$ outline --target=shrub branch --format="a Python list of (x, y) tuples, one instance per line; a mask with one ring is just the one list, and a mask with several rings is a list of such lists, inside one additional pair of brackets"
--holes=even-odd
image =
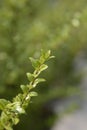
[(38, 59), (30, 58), (30, 60), (34, 69), (34, 72), (32, 73), (28, 73), (26, 74), (29, 81), (29, 83), (25, 85), (21, 85), (20, 87), (22, 91), (22, 92), (17, 95), (17, 96), (12, 99), (12, 101), (9, 101), (5, 99), (0, 99), (0, 110), (2, 110), (0, 118), (0, 130), (13, 130), (13, 125), (17, 125), (19, 122), (19, 118), (21, 114), (25, 114), (26, 113), (26, 109), (29, 104), (31, 99), (33, 96), (37, 96), (38, 95), (37, 92), (32, 91), (37, 85), (38, 83), (43, 82), (46, 80), (42, 78), (39, 78), (40, 73), (48, 68), (48, 66), (44, 63), (51, 58), (55, 57), (53, 56), (51, 56), (51, 52), (50, 50), (46, 52), (45, 53), (42, 49), (41, 52), (41, 54), (39, 58)]

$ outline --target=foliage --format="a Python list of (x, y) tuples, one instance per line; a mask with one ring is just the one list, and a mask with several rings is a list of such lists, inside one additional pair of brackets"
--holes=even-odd
[[(51, 100), (55, 98), (59, 99), (67, 96), (67, 93), (71, 94), (73, 89), (75, 89), (79, 80), (74, 74), (73, 69), (73, 61), (76, 56), (80, 51), (87, 50), (87, 0), (30, 0), (32, 1), (26, 0), (0, 0), (0, 97), (3, 98), (11, 99), (18, 93), (19, 89), (19, 85), (27, 82), (24, 76), (28, 69), (32, 70), (31, 65), (27, 61), (29, 55), (34, 55), (36, 58), (39, 54), (39, 50), (42, 48), (45, 49), (50, 48), (56, 57), (53, 62), (48, 62), (50, 65), (49, 69), (46, 74), (44, 72), (42, 76), (47, 78), (47, 82), (43, 84), (41, 88), (38, 86), (37, 90), (40, 94), (35, 100), (35, 104), (30, 105), (31, 108), (26, 111), (32, 114), (26, 117), (22, 116), (22, 120), (28, 119), (25, 123), (18, 124), (15, 129), (17, 130), (21, 129), (22, 130), (26, 128), (36, 130), (44, 130), (45, 122), (41, 115), (44, 111), (42, 112), (44, 105)], [(43, 96), (45, 98), (40, 98)]]
[(26, 113), (25, 110), (28, 105), (29, 104), (31, 99), (33, 96), (37, 96), (38, 94), (35, 92), (31, 90), (34, 89), (37, 85), (38, 83), (46, 81), (42, 78), (38, 78), (38, 77), (42, 71), (43, 71), (49, 67), (44, 63), (51, 58), (53, 58), (53, 56), (51, 56), (51, 54), (50, 50), (46, 52), (42, 51), (41, 50), (41, 55), (39, 59), (30, 58), (32, 65), (34, 68), (35, 69), (33, 73), (27, 73), (27, 77), (29, 81), (29, 84), (25, 85), (21, 85), (22, 93), (20, 93), (14, 98), (13, 98), (12, 102), (9, 101), (5, 99), (0, 99), (0, 110), (2, 110), (1, 116), (0, 119), (0, 130), (13, 130), (12, 126), (18, 124), (19, 120), (19, 115), (22, 114)]
[[(0, 17), (0, 62), (0, 71), (1, 75), (0, 88), (0, 92), (3, 93), (9, 91), (8, 87), (10, 86), (11, 88), (16, 86), (16, 85), (20, 84), (23, 79), (22, 78), (25, 72), (27, 72), (28, 66), (29, 65), (25, 63), (29, 54), (33, 55), (31, 54), (38, 55), (38, 50), (41, 48), (50, 48), (56, 52), (56, 64), (52, 64), (51, 67), (49, 75), (51, 75), (51, 71), (52, 72), (55, 65), (61, 67), (62, 64), (63, 68), (63, 72), (68, 68), (68, 60), (73, 60), (73, 58), (78, 52), (86, 47), (87, 40), (86, 38), (87, 28), (86, 24), (87, 16), (86, 17), (87, 7), (86, 0), (76, 0), (72, 1), (68, 0), (64, 1), (65, 0), (55, 0), (54, 2), (51, 0), (34, 0), (30, 1), (26, 0), (1, 0)], [(54, 77), (54, 79), (56, 78), (55, 73), (53, 77), (49, 77), (49, 79)], [(63, 56), (65, 60), (62, 62)], [(26, 69), (23, 71), (22, 67)], [(64, 53), (62, 54), (61, 52), (65, 52), (65, 55)], [(67, 67), (65, 68), (64, 63)], [(58, 71), (62, 70), (59, 68)], [(4, 69), (6, 71), (3, 73)], [(59, 61), (60, 61), (60, 65), (59, 66)], [(66, 75), (65, 77), (62, 79), (65, 79)]]

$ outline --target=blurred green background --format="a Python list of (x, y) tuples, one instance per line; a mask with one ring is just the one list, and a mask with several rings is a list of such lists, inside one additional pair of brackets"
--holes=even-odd
[(19, 125), (13, 128), (16, 130), (22, 130), (26, 129), (33, 130), (48, 130), (52, 125), (56, 118), (51, 109), (48, 109), (45, 105), (55, 99), (59, 100), (69, 95), (73, 94), (79, 83), (80, 77), (75, 75), (73, 71), (73, 61), (76, 56), (79, 52), (83, 50), (87, 51), (87, 0), (0, 0), (0, 98), (12, 99), (16, 94), (20, 92), (20, 87), (19, 89), (20, 84), (23, 84), (27, 82), (25, 74), (29, 71), (32, 72), (32, 67), (30, 62), (27, 57), (31, 56), (38, 57), (41, 48), (45, 50), (50, 49), (52, 50), (52, 53), (56, 58), (48, 62), (49, 69), (43, 72), (42, 76), (46, 78), (46, 82), (37, 87), (36, 91), (40, 94), (36, 99), (32, 99), (32, 102), (27, 110), (28, 114), (21, 117), (21, 121)]

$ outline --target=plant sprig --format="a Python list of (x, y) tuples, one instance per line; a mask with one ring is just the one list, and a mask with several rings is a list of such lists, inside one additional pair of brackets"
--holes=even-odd
[(0, 110), (2, 110), (1, 116), (0, 119), (0, 130), (13, 130), (13, 125), (17, 125), (18, 124), (20, 119), (19, 118), (21, 114), (25, 114), (26, 113), (26, 109), (29, 104), (31, 99), (33, 96), (37, 96), (38, 94), (37, 92), (33, 91), (32, 90), (36, 87), (38, 83), (43, 82), (46, 80), (42, 78), (38, 78), (41, 72), (47, 69), (49, 67), (44, 63), (51, 58), (54, 58), (54, 56), (51, 56), (51, 52), (50, 50), (46, 52), (45, 53), (42, 49), (41, 52), (41, 54), (39, 58), (37, 59), (31, 58), (30, 56), (30, 60), (34, 69), (34, 72), (32, 73), (28, 73), (26, 74), (29, 81), (29, 83), (25, 85), (21, 85), (20, 87), (22, 91), (22, 92), (18, 94), (15, 98), (12, 99), (12, 101), (9, 101), (5, 99), (0, 99)]

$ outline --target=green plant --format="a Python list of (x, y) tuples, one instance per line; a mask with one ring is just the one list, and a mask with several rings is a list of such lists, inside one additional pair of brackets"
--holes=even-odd
[(18, 94), (12, 101), (9, 101), (5, 99), (0, 99), (0, 110), (2, 110), (1, 116), (0, 119), (0, 130), (13, 130), (13, 125), (17, 125), (18, 124), (20, 115), (26, 113), (25, 111), (29, 103), (30, 103), (31, 97), (39, 95), (35, 92), (31, 90), (34, 89), (37, 85), (39, 83), (44, 81), (46, 80), (42, 78), (38, 78), (38, 77), (42, 71), (43, 71), (49, 67), (44, 63), (49, 59), (54, 57), (55, 56), (51, 56), (51, 52), (50, 50), (46, 52), (45, 53), (42, 49), (40, 57), (38, 59), (30, 58), (32, 65), (34, 68), (35, 69), (33, 73), (27, 73), (27, 77), (29, 81), (29, 84), (23, 85), (20, 86), (21, 90), (22, 88), (22, 93)]

